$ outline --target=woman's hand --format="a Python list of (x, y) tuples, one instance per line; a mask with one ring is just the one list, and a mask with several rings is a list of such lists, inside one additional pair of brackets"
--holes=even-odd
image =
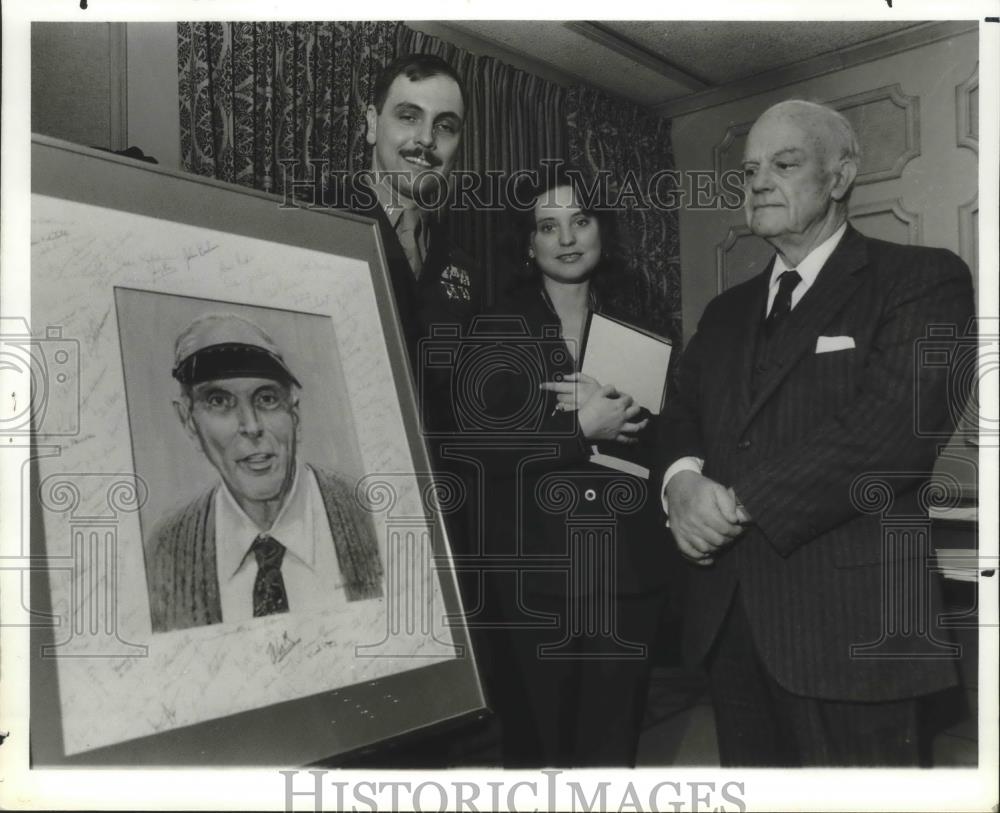
[(634, 421), (641, 411), (641, 407), (627, 394), (619, 393), (611, 384), (598, 388), (594, 393), (578, 410), (578, 421), (585, 438), (589, 440), (610, 440), (634, 446), (638, 441), (637, 435), (649, 424), (648, 418), (638, 421)]
[(572, 373), (565, 376), (559, 381), (545, 382), (540, 385), (541, 389), (557, 393), (556, 410), (561, 411), (576, 411), (601, 389), (601, 384), (594, 379), (582, 373)]

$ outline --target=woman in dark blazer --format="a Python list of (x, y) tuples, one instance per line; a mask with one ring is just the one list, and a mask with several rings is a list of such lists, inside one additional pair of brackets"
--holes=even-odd
[(633, 458), (655, 449), (651, 417), (627, 395), (579, 373), (581, 350), (589, 312), (609, 307), (605, 292), (614, 276), (611, 213), (583, 207), (582, 176), (566, 170), (550, 172), (520, 200), (534, 203), (522, 216), (518, 239), (524, 250), (530, 277), (499, 302), (489, 320), (495, 339), (489, 369), (467, 393), (480, 397), (495, 430), (497, 449), (488, 459), (484, 531), (489, 553), (510, 566), (496, 569), (490, 581), (504, 627), (495, 634), (494, 656), (498, 662), (492, 699), (503, 728), (505, 766), (574, 765), (633, 766), (649, 677), (651, 650), (666, 593), (664, 589), (672, 555), (659, 514), (656, 490), (647, 479), (590, 462), (593, 443), (601, 442), (603, 451), (629, 449)]

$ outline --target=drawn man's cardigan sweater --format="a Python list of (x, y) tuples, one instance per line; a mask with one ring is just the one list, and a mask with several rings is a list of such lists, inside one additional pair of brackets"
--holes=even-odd
[[(161, 632), (222, 622), (222, 614), (216, 563), (214, 501), (216, 486), (161, 522), (153, 532), (152, 559), (149, 570), (152, 631)], [(372, 519), (357, 506), (351, 489), (339, 475), (309, 467), (315, 474), (326, 512), (348, 601), (381, 597), (383, 569)]]

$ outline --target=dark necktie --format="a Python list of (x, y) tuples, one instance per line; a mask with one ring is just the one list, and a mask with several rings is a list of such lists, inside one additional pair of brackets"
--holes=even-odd
[(765, 324), (768, 331), (772, 331), (788, 314), (792, 308), (792, 293), (801, 280), (800, 274), (794, 270), (788, 270), (779, 275), (779, 287)]
[(404, 208), (397, 223), (396, 232), (413, 273), (418, 279), (421, 273), (423, 260), (420, 248), (420, 239), (423, 223), (419, 212), (416, 207)]
[(286, 548), (280, 542), (263, 533), (255, 539), (252, 547), (258, 566), (258, 570), (253, 589), (253, 616), (258, 617), (288, 611), (288, 601), (284, 583), (280, 568)]

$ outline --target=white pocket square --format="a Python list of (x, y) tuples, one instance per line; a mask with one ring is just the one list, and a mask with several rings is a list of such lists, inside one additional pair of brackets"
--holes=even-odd
[(852, 336), (818, 336), (815, 351), (816, 354), (840, 351), (845, 350), (853, 349), (857, 346)]

